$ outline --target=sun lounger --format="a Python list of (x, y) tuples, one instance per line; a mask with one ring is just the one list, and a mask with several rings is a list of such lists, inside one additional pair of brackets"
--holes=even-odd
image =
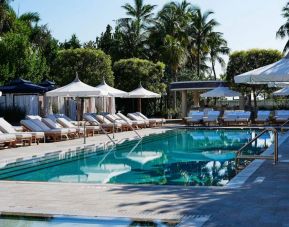
[(165, 123), (166, 122), (164, 118), (148, 118), (143, 114), (140, 112), (136, 112), (136, 114), (143, 118), (145, 120), (153, 121), (156, 122), (157, 125), (161, 125), (162, 127), (163, 123)]
[(107, 119), (105, 116), (101, 115), (95, 115), (97, 121), (98, 121), (102, 124), (106, 125), (107, 128), (108, 126), (114, 128), (114, 129), (117, 133), (117, 131), (122, 131), (123, 129), (123, 128), (122, 124), (115, 122), (117, 123), (114, 123)]
[(10, 134), (14, 134), (16, 137), (16, 143), (20, 143), (24, 145), (27, 143), (29, 144), (27, 145), (31, 145), (32, 141), (35, 141), (38, 145), (39, 141), (39, 140), (44, 139), (44, 133), (39, 132), (41, 133), (33, 132), (35, 133), (29, 132), (22, 132), (16, 131), (14, 127), (3, 118), (0, 118), (0, 128), (1, 132)]
[(259, 110), (257, 113), (257, 116), (254, 121), (255, 121), (256, 124), (264, 124), (268, 125), (270, 121), (270, 117), (271, 111), (263, 111)]
[(70, 122), (76, 126), (83, 125), (84, 122), (82, 121), (75, 121), (71, 119), (67, 116), (64, 114), (51, 114), (46, 116), (56, 122), (56, 119), (61, 118), (63, 118)]
[(204, 124), (207, 124), (209, 127), (210, 123), (217, 124), (219, 123), (220, 111), (217, 111), (209, 110), (205, 116), (204, 115), (203, 120)]
[(85, 113), (83, 116), (84, 120), (85, 120), (90, 123), (90, 125), (98, 126), (103, 130), (107, 132), (113, 132), (113, 125), (111, 124), (108, 125), (100, 123), (95, 117), (95, 116), (90, 113)]
[(132, 120), (140, 121), (144, 121), (144, 122), (146, 125), (146, 127), (151, 127), (156, 125), (156, 122), (155, 121), (151, 121), (151, 122), (148, 120), (146, 120), (139, 116), (138, 114), (134, 113), (129, 113), (127, 114), (128, 118), (130, 118)]
[(43, 118), (38, 115), (26, 115), (26, 119), (31, 120), (36, 120), (37, 119), (41, 121), (42, 119)]
[(146, 124), (144, 120), (132, 120), (127, 117), (121, 113), (120, 112), (116, 114), (116, 115), (125, 121), (130, 123), (134, 126), (132, 127), (139, 128), (145, 128), (146, 126)]
[(203, 122), (204, 112), (198, 111), (192, 111), (191, 110), (190, 115), (187, 119), (187, 124), (190, 125), (201, 124)]
[[(42, 122), (46, 124), (50, 129), (62, 129), (63, 127), (59, 124), (56, 122), (55, 122), (49, 118), (42, 118)], [(79, 137), (80, 134), (83, 134), (83, 129), (82, 132), (81, 132), (75, 128), (73, 127), (65, 127), (63, 128), (68, 129), (68, 135), (73, 138), (75, 138), (77, 136)]]
[(47, 139), (51, 139), (54, 141), (58, 141), (62, 139), (62, 138), (69, 139), (68, 134), (69, 133), (67, 129), (61, 128), (63, 129), (50, 129), (48, 126), (38, 119), (34, 120), (21, 120), (21, 125), (22, 125), (27, 129), (30, 131), (35, 132), (44, 132), (45, 136)]
[(114, 123), (117, 123), (122, 125), (122, 129), (126, 131), (127, 131), (133, 126), (129, 123), (124, 121), (124, 120), (118, 118), (120, 117), (116, 116), (115, 116), (111, 114), (108, 114), (104, 116), (110, 121)]
[(242, 111), (238, 112), (237, 110), (236, 115), (236, 122), (237, 124), (241, 124), (250, 125), (251, 112), (249, 111)]
[(0, 133), (0, 144), (2, 148), (5, 147), (15, 147), (16, 145), (16, 138), (15, 134), (5, 134), (7, 133), (3, 134), (1, 131)]
[[(64, 118), (57, 118), (57, 122), (63, 126), (63, 127), (68, 128), (73, 128), (77, 130), (79, 132), (77, 133), (83, 134), (83, 128), (80, 128), (74, 125), (69, 121)], [(86, 128), (86, 135), (89, 135), (94, 136), (95, 133), (99, 133), (100, 129), (99, 126), (87, 125)]]
[(274, 119), (276, 123), (284, 123), (289, 120), (289, 111), (287, 110), (276, 110), (275, 113)]
[(223, 122), (227, 125), (229, 126), (230, 124), (234, 124), (236, 123), (237, 115), (235, 111), (231, 111), (230, 109), (230, 111), (226, 110), (224, 113), (223, 118)]

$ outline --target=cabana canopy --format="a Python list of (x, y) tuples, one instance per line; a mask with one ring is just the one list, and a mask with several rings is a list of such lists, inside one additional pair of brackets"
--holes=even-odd
[(56, 87), (56, 83), (52, 81), (50, 81), (46, 79), (47, 80), (43, 80), (40, 84), (39, 82), (39, 86), (40, 86), (47, 88), (50, 92), (50, 90), (54, 90)]
[(83, 98), (88, 97), (108, 96), (107, 92), (102, 91), (94, 87), (88, 85), (84, 83), (79, 80), (78, 75), (76, 75), (76, 77), (74, 81), (67, 85), (48, 92), (47, 91), (46, 96), (50, 96), (67, 97), (81, 97)]
[(127, 97), (128, 95), (128, 93), (124, 91), (114, 88), (106, 84), (105, 80), (103, 78), (103, 82), (97, 86), (96, 87), (97, 89), (106, 93), (110, 96), (113, 97)]
[(272, 64), (264, 66), (248, 72), (238, 75), (234, 77), (235, 83), (256, 84), (267, 84), (270, 82), (288, 82), (289, 80), (289, 55), (287, 55), (287, 56), (276, 62)]
[(145, 89), (145, 87), (144, 89), (140, 83), (140, 86), (136, 89), (130, 92), (129, 93), (129, 98), (160, 98), (161, 96), (161, 95), (150, 91)]
[(286, 88), (283, 88), (273, 93), (274, 96), (289, 96), (289, 87), (284, 87)]
[(212, 90), (205, 93), (201, 94), (201, 97), (208, 98), (215, 98), (230, 97), (234, 97), (242, 95), (238, 92), (231, 90), (227, 87), (219, 87), (217, 88), (216, 88)]
[(4, 93), (13, 94), (11, 93), (26, 94), (41, 94), (47, 92), (47, 88), (40, 86), (35, 84), (30, 81), (22, 79), (11, 80), (7, 85), (1, 86), (0, 87), (0, 91)]

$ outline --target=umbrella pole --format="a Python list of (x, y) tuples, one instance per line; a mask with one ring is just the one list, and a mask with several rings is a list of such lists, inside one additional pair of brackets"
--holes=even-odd
[(138, 98), (138, 108), (137, 108), (140, 113), (142, 111), (141, 104), (141, 98)]

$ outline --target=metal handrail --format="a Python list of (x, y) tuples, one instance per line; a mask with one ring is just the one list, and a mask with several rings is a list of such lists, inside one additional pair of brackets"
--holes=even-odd
[[(130, 123), (128, 121), (121, 119), (126, 122), (128, 127), (141, 139), (142, 139), (142, 137), (132, 126), (131, 124), (130, 126)], [(116, 122), (122, 120), (120, 119), (115, 119), (113, 122), (114, 127), (115, 125)], [(113, 134), (113, 139), (114, 137), (114, 132)]]
[[(87, 123), (96, 123), (93, 121), (84, 121), (84, 127), (83, 125), (84, 131), (84, 144), (86, 144), (86, 127)], [(100, 124), (99, 126), (101, 130), (109, 139), (114, 145), (116, 145), (115, 141), (108, 135), (107, 130), (106, 132)]]
[[(240, 166), (239, 165), (239, 161), (241, 158), (246, 159), (251, 159), (249, 158), (256, 159), (272, 159), (274, 160), (274, 164), (277, 164), (278, 160), (278, 131), (274, 128), (266, 128), (268, 129), (264, 129), (261, 133), (256, 136), (242, 147), (236, 152), (236, 157), (235, 159), (236, 163), (236, 167)], [(274, 133), (274, 152), (273, 157), (271, 156), (265, 156), (259, 155), (261, 156), (251, 155), (245, 155), (241, 156), (241, 154), (246, 147), (247, 147), (254, 142), (265, 133), (271, 131)]]
[(283, 123), (280, 127), (282, 134), (285, 126), (285, 125), (289, 123), (289, 118), (287, 121)]

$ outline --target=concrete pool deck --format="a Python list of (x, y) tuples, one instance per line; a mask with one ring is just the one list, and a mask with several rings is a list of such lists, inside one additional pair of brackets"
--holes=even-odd
[[(129, 217), (136, 219), (148, 219), (177, 220), (205, 216), (210, 218), (203, 226), (284, 226), (289, 223), (289, 193), (289, 140), (287, 139), (279, 145), (280, 161), (277, 165), (272, 165), (272, 161), (261, 161), (260, 166), (243, 184), (236, 188), (224, 187), (203, 187), (157, 186), (105, 185), (89, 184), (57, 183), (12, 182), (0, 181), (0, 213), (19, 213), (61, 215), (92, 216)], [(36, 146), (5, 150), (0, 151), (0, 161), (9, 160), (27, 156), (42, 155), (48, 152), (82, 146), (83, 139), (52, 143)], [(104, 134), (88, 139), (87, 144), (94, 144), (108, 141)], [(138, 131), (142, 135), (161, 132), (168, 129), (147, 129)], [(116, 133), (118, 139), (135, 136), (133, 132)]]

